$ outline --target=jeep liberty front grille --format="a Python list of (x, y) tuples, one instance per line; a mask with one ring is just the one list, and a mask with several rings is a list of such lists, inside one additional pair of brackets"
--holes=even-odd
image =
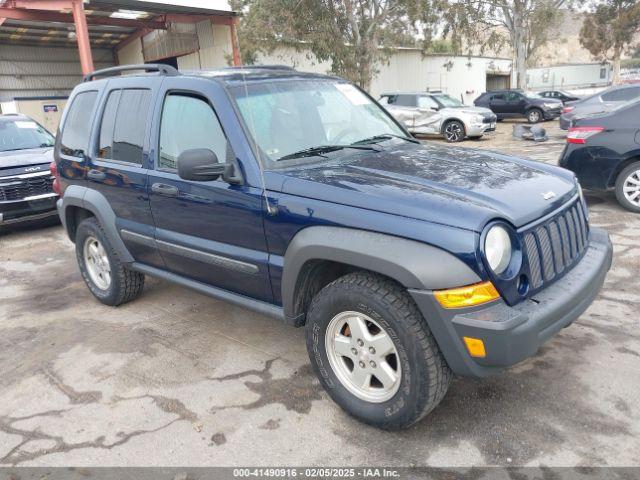
[(0, 177), (0, 201), (18, 201), (27, 198), (46, 194), (53, 193), (52, 187), (53, 179), (48, 171), (36, 174), (30, 174), (8, 177)]
[(589, 224), (583, 206), (579, 199), (570, 204), (564, 209), (546, 222), (527, 231), (523, 234), (525, 251), (530, 267), (530, 282), (533, 289), (538, 289), (572, 267), (581, 257), (588, 245)]

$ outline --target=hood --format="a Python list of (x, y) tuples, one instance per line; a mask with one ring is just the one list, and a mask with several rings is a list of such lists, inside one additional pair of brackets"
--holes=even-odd
[(277, 170), (274, 178), (268, 183), (267, 188), (289, 194), (424, 220), (479, 232), (489, 220), (500, 218), (505, 219), (518, 228), (554, 210), (571, 198), (576, 192), (573, 174), (558, 167), (508, 156), (493, 152), (435, 145), (403, 144), (388, 146), (380, 152), (360, 152), (346, 155), (321, 162)]
[(39, 148), (10, 151), (0, 151), (0, 172), (5, 169), (41, 164), (50, 163), (53, 159), (53, 147), (47, 147), (45, 148)]

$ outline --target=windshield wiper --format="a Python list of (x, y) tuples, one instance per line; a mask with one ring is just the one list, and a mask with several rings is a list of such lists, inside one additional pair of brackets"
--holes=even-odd
[(392, 139), (393, 138), (397, 138), (418, 144), (421, 142), (417, 139), (395, 134), (388, 133), (386, 134), (381, 134), (370, 137), (355, 142), (351, 145), (358, 145), (370, 143), (375, 143), (376, 141)]
[(346, 144), (348, 145), (324, 145), (308, 148), (282, 156), (277, 161), (283, 160), (313, 156), (323, 156), (320, 154), (343, 149), (355, 149), (364, 150), (379, 151), (379, 147), (362, 145)]

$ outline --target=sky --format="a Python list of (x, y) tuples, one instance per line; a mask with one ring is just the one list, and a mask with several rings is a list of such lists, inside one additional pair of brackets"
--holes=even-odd
[(140, 0), (143, 1), (152, 1), (155, 3), (159, 3), (177, 5), (189, 7), (204, 8), (208, 8), (216, 10), (226, 11), (230, 11), (231, 9), (227, 0)]

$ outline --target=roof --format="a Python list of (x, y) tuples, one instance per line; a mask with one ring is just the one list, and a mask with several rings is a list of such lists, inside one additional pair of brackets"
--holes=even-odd
[[(207, 78), (222, 81), (228, 84), (252, 82), (277, 79), (330, 79), (343, 80), (338, 77), (309, 72), (301, 72), (287, 66), (279, 65), (262, 65), (235, 67), (228, 67), (212, 70), (199, 70), (178, 72), (175, 68), (160, 64), (147, 64), (143, 65), (126, 65), (98, 70), (84, 77), (84, 82), (91, 81), (106, 77), (111, 77), (125, 73), (129, 76), (138, 76), (151, 74), (158, 74), (162, 75)], [(146, 73), (139, 73), (144, 69)]]
[[(188, 6), (189, 0), (156, 1), (138, 0), (92, 0), (84, 5), (90, 40), (92, 48), (107, 47), (111, 48), (126, 40), (133, 34), (145, 28), (150, 30), (165, 28), (168, 23), (192, 23), (208, 19), (228, 20), (238, 14), (229, 8), (226, 1), (214, 0), (197, 3), (213, 5), (209, 8)], [(7, 0), (0, 0), (0, 17), (7, 17), (0, 25), (0, 42), (11, 44), (77, 47), (73, 19), (68, 10), (50, 11), (30, 9), (25, 13), (25, 9), (15, 9), (23, 13), (18, 20), (10, 17), (12, 10)]]
[(332, 79), (340, 79), (340, 77), (332, 76), (318, 73), (298, 71), (291, 67), (278, 65), (250, 65), (239, 67), (229, 67), (212, 70), (192, 71), (186, 71), (181, 73), (184, 75), (219, 79), (229, 83), (264, 80), (271, 79), (286, 79), (295, 78), (299, 79), (303, 78)]

